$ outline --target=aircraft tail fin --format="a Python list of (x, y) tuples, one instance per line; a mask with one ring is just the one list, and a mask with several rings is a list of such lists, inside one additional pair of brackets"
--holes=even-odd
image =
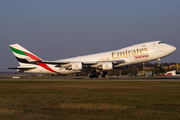
[(17, 59), (21, 67), (22, 66), (32, 65), (32, 63), (38, 61), (42, 61), (42, 59), (38, 57), (29, 51), (18, 44), (11, 44), (13, 45), (9, 45), (13, 53)]

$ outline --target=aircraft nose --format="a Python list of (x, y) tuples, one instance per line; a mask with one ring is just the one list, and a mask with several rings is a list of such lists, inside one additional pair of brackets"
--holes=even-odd
[(170, 53), (169, 54), (173, 53), (176, 49), (176, 47), (169, 45), (165, 47), (165, 48), (166, 53)]
[(172, 51), (174, 52), (176, 49), (176, 47), (172, 46)]

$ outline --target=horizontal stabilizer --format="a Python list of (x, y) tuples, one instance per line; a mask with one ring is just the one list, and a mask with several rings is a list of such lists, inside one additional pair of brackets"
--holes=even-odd
[(20, 66), (18, 67), (8, 67), (4, 69), (35, 69), (37, 67), (31, 66)]

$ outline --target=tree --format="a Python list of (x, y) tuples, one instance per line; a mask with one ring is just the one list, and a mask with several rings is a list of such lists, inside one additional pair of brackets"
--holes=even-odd
[(160, 73), (165, 73), (165, 70), (160, 66), (156, 68), (155, 71), (157, 74)]

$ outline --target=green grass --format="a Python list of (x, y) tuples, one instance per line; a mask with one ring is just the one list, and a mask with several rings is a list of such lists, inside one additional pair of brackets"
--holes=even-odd
[(116, 81), (108, 82), (96, 81), (0, 81), (0, 119), (27, 119), (25, 120), (34, 119), (40, 120), (51, 119), (91, 119), (103, 119), (111, 120), (118, 119), (145, 119), (149, 120), (154, 119), (180, 119), (180, 82), (161, 82), (154, 81), (148, 82), (144, 82), (126, 81), (128, 82)]

